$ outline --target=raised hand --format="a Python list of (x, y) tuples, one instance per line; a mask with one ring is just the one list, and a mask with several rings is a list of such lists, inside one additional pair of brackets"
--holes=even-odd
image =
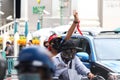
[(80, 21), (78, 13), (75, 9), (73, 12), (74, 20), (75, 22), (79, 22)]

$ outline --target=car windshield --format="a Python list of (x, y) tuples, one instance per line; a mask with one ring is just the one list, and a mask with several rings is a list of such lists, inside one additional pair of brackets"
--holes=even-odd
[(108, 39), (102, 38), (97, 38), (95, 39), (94, 40), (95, 44), (95, 48), (97, 56), (99, 59), (102, 59), (109, 60), (107, 59), (112, 60), (114, 59), (115, 60), (120, 60), (120, 39), (116, 38), (111, 39), (113, 38), (106, 38)]

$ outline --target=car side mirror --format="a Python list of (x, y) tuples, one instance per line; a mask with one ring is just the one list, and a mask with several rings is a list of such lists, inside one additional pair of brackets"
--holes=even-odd
[(75, 54), (79, 57), (81, 61), (85, 62), (89, 61), (89, 57), (88, 53), (84, 52), (78, 52)]

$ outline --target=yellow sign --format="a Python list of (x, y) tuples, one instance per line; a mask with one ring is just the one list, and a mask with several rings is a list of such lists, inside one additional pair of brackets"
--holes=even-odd
[(40, 4), (41, 0), (37, 0), (38, 4)]

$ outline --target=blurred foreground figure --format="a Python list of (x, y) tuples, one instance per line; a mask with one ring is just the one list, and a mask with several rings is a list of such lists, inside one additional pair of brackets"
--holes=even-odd
[(3, 80), (5, 77), (7, 65), (6, 66), (6, 62), (2, 57), (0, 53), (0, 80)]
[(31, 47), (27, 47), (21, 50), (21, 52), (19, 54), (18, 60), (18, 64), (16, 66), (17, 71), (18, 69), (19, 80), (52, 80), (52, 76), (54, 73), (54, 66), (50, 58), (46, 53), (48, 53), (44, 50), (43, 49), (43, 48), (36, 46), (29, 46)]

